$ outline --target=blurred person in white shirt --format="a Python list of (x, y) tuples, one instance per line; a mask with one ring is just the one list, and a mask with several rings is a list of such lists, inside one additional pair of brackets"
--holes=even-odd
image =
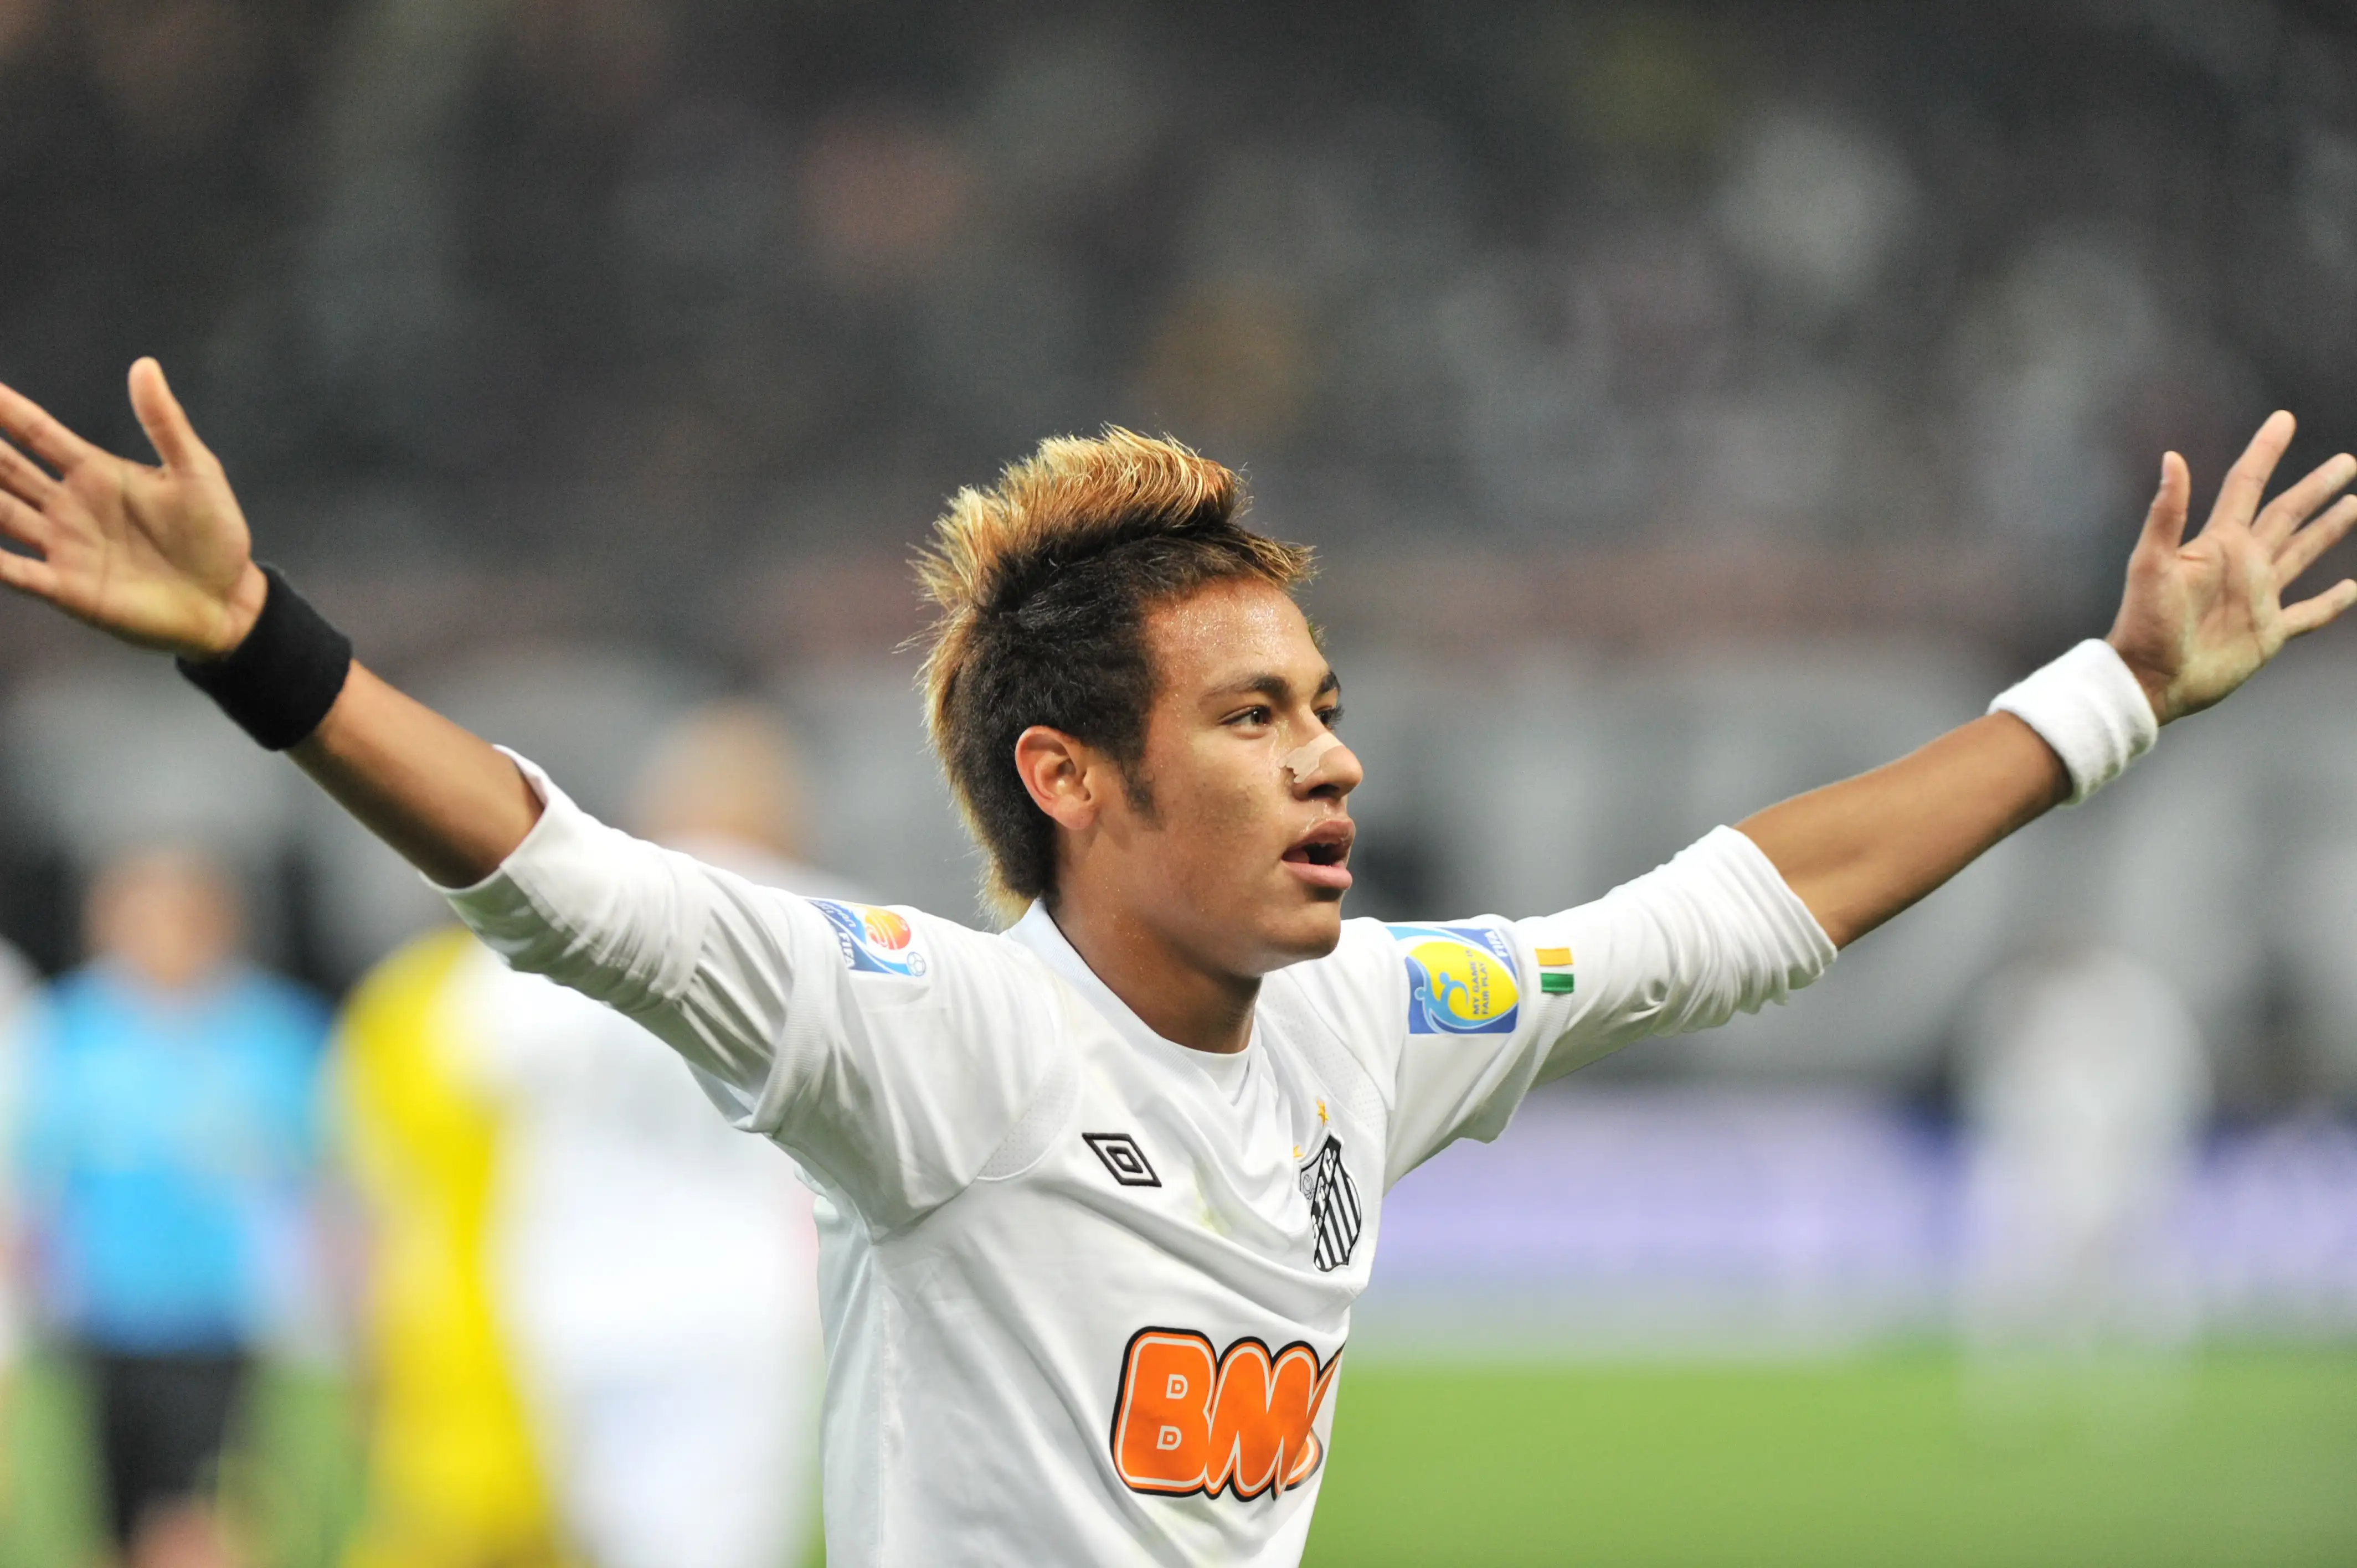
[[(550, 1466), (556, 1503), (577, 1547), (599, 1568), (782, 1568), (812, 1540), (817, 1480), (816, 1435), (824, 1364), (819, 1329), (813, 1197), (789, 1160), (726, 1125), (675, 1053), (632, 1021), (546, 979), (512, 971), (479, 948), (459, 979), (479, 1086), (514, 1129), (494, 1195), (492, 1270), (520, 1375)], [(841, 882), (802, 863), (802, 789), (791, 743), (778, 719), (748, 702), (696, 711), (666, 735), (641, 774), (631, 815), (644, 835), (766, 886), (806, 896), (845, 896)]]
[(2109, 947), (2083, 944), (2000, 976), (1968, 1047), (1964, 1104), (1969, 1134), (1965, 1330), (1984, 1370), (2088, 1362), (2112, 1352), (2165, 1353), (2188, 1342), (2197, 1326), (2196, 1304), (2173, 1230), (2210, 1109), (2210, 1070), (2195, 1020), (2166, 973)]

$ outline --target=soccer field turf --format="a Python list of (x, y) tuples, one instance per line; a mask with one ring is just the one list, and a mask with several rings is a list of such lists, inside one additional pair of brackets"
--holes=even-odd
[(2246, 1349), (2209, 1354), (2174, 1391), (2139, 1382), (2086, 1388), (2082, 1406), (2008, 1404), (2003, 1416), (1968, 1413), (1954, 1359), (1936, 1353), (1779, 1369), (1616, 1368), (1412, 1371), (1361, 1368), (1343, 1379), (1335, 1446), (1308, 1560), (1316, 1568), (1406, 1563), (1706, 1564), (2346, 1564), (2357, 1562), (2357, 1352)]
[[(2241, 1348), (2205, 1355), (2175, 1391), (2137, 1384), (2090, 1387), (2086, 1403), (2010, 1407), (2003, 1418), (1967, 1412), (1953, 1359), (1935, 1352), (1778, 1368), (1647, 1366), (1415, 1370), (1361, 1366), (1343, 1378), (1336, 1441), (1308, 1560), (1315, 1568), (1390, 1564), (1877, 1564), (2264, 1565), (2357, 1563), (2357, 1350)], [(351, 1507), (346, 1412), (329, 1389), (280, 1377), (263, 1426), (279, 1460), (253, 1488), (279, 1546), (270, 1568), (327, 1568), (337, 1520)], [(86, 1502), (75, 1495), (69, 1403), (54, 1373), (36, 1369), (23, 1388), (7, 1462), (18, 1496), (0, 1544), (6, 1568), (78, 1568)]]

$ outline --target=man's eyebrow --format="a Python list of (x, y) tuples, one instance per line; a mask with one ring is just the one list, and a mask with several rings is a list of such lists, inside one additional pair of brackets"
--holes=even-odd
[[(1207, 694), (1212, 697), (1225, 697), (1256, 693), (1280, 703), (1292, 695), (1294, 685), (1285, 675), (1275, 672), (1255, 672), (1214, 689)], [(1338, 673), (1329, 666), (1311, 696), (1316, 697), (1340, 692), (1340, 683)]]

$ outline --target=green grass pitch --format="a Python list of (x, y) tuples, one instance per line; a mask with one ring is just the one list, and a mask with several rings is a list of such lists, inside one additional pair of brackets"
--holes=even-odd
[[(2175, 1380), (2086, 1377), (2034, 1383), (1995, 1401), (1968, 1398), (1954, 1358), (1932, 1350), (1786, 1367), (1619, 1366), (1424, 1369), (1367, 1365), (1347, 1369), (1309, 1563), (1315, 1568), (1422, 1564), (1775, 1565), (1990, 1568), (2357, 1563), (2357, 1348), (2215, 1349)], [(348, 1406), (328, 1385), (283, 1375), (271, 1380), (256, 1427), (263, 1455), (240, 1469), (271, 1568), (326, 1568), (357, 1497)], [(53, 1369), (37, 1366), (18, 1380), (5, 1462), (12, 1498), (0, 1530), (5, 1568), (86, 1568), (90, 1516), (70, 1391)]]
[(1307, 1562), (1315, 1568), (1409, 1564), (1812, 1565), (2068, 1565), (2072, 1568), (2357, 1563), (2357, 1349), (2212, 1351), (2177, 1380), (2081, 1375), (1969, 1398), (1954, 1357), (1931, 1352), (1776, 1369), (1645, 1367), (1424, 1371), (1360, 1368), (1343, 1377), (1334, 1448)]

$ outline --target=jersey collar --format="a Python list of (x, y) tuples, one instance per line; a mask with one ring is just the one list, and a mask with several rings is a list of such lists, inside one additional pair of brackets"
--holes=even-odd
[[(1200, 1071), (1232, 1098), (1242, 1089), (1255, 1051), (1252, 1043), (1243, 1052), (1228, 1055), (1194, 1050), (1155, 1034), (1092, 971), (1070, 942), (1040, 900), (1034, 900), (1021, 918), (1004, 934), (1035, 953), (1059, 977), (1076, 989), (1124, 1039), (1147, 1055), (1181, 1062)], [(1260, 1026), (1255, 1018), (1252, 1038), (1256, 1044)]]

